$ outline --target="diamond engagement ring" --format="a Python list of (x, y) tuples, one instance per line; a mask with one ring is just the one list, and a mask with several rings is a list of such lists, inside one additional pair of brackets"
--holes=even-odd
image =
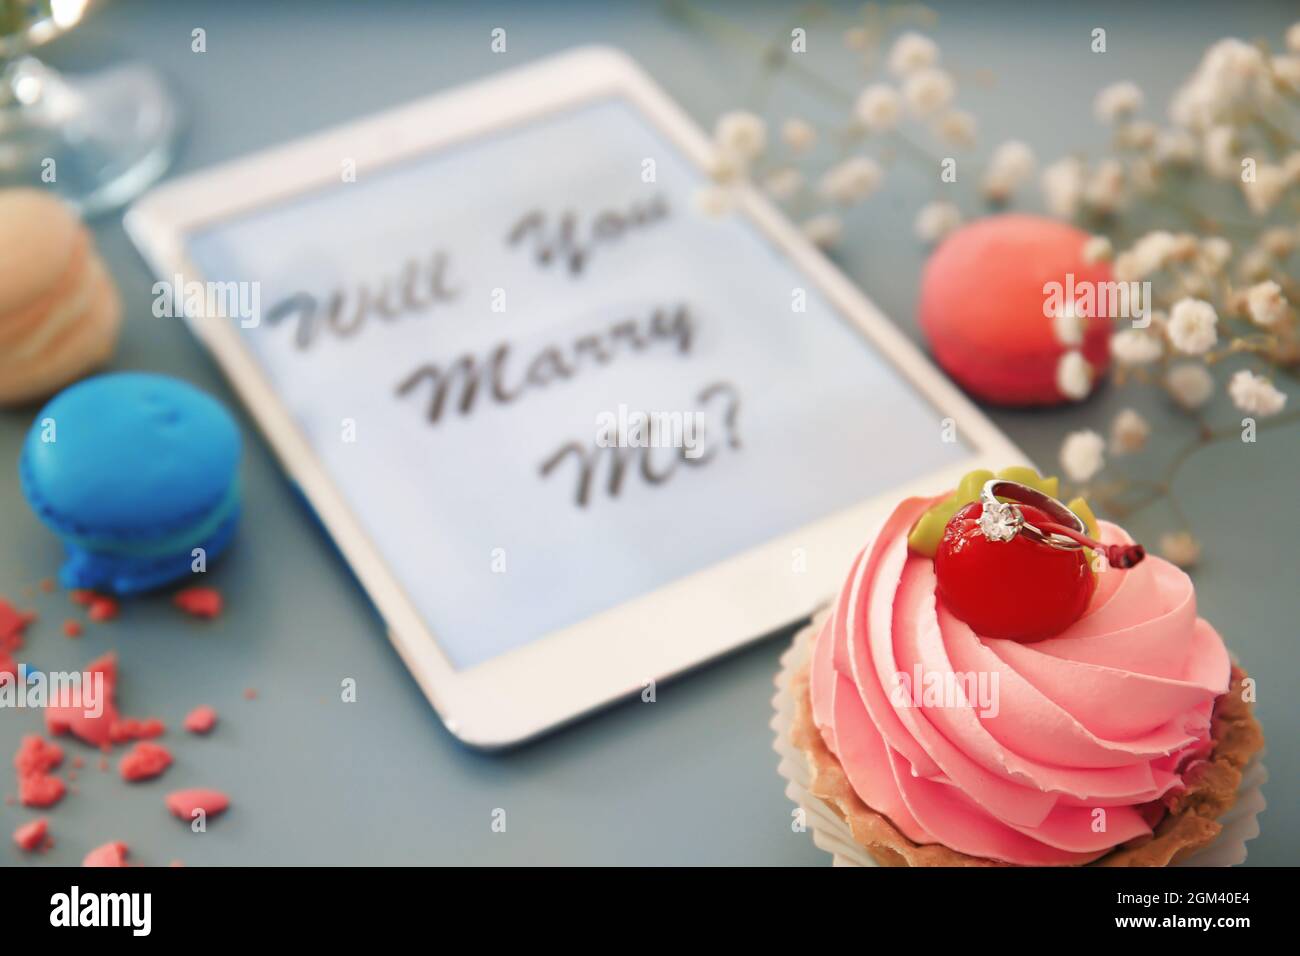
[[(1106, 545), (1092, 539), (1085, 521), (1071, 509), (1053, 497), (1021, 483), (1003, 479), (991, 479), (984, 484), (980, 496), (982, 508), (979, 524), (980, 531), (989, 540), (995, 542), (1009, 542), (1018, 535), (1060, 550), (1077, 550), (1088, 546), (1102, 552), (1111, 566), (1126, 569), (1139, 563), (1145, 555), (1142, 545)], [(1018, 504), (1031, 506), (1046, 515), (1049, 520), (1036, 525), (1028, 520)]]

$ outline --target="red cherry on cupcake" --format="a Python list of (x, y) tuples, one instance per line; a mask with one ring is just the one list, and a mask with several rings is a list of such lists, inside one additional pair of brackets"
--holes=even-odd
[[(939, 600), (952, 614), (969, 625), (978, 636), (1032, 643), (1061, 633), (1085, 613), (1097, 584), (1083, 549), (1064, 550), (1017, 535), (1006, 541), (992, 541), (980, 530), (981, 502), (973, 502), (960, 509), (947, 524), (934, 559)], [(1018, 505), (1026, 521), (1039, 527), (1052, 521), (1043, 511), (1028, 505)]]

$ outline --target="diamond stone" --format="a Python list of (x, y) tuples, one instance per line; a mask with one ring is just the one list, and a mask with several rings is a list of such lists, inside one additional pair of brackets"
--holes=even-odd
[(985, 507), (979, 519), (979, 529), (988, 540), (996, 542), (1006, 542), (1012, 540), (1018, 532), (1023, 522), (1023, 516), (1019, 509), (1010, 503), (999, 502), (995, 505)]

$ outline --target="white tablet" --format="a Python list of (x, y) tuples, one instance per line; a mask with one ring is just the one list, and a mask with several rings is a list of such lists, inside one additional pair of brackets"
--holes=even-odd
[(126, 227), (163, 281), (160, 312), (181, 304), (383, 616), (394, 644), (452, 733), (475, 747), (515, 743), (799, 620), (832, 595), (874, 525), (902, 496), (950, 487), (965, 470), (1024, 459), (761, 194), (744, 188), (731, 215), (710, 218), (692, 204), (712, 159), (708, 139), (631, 60), (614, 50), (585, 48), (161, 186), (129, 211)]

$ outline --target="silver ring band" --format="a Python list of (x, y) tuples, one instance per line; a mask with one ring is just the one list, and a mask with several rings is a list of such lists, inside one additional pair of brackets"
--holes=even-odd
[[(984, 511), (989, 514), (990, 520), (980, 524), (986, 536), (993, 540), (1008, 540), (1018, 532), (1031, 540), (1064, 550), (1077, 550), (1083, 547), (1079, 542), (1060, 534), (1043, 531), (1025, 519), (1023, 512), (1011, 502), (1017, 502), (1034, 507), (1046, 513), (1053, 522), (1072, 528), (1082, 535), (1088, 535), (1087, 524), (1074, 512), (1055, 498), (1019, 482), (1001, 479), (991, 479), (983, 485), (980, 498)], [(1004, 503), (999, 498), (1011, 499)]]

